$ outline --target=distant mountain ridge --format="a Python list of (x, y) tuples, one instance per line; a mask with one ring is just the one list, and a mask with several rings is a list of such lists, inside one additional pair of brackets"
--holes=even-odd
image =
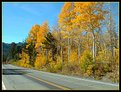
[(10, 45), (10, 44), (2, 42), (2, 52), (3, 56), (7, 57), (9, 51)]
[[(9, 53), (9, 49), (11, 45), (11, 43), (8, 43), (2, 42), (2, 56), (7, 58), (7, 57)], [(16, 42), (17, 46), (22, 46), (24, 44), (21, 42), (17, 43)]]

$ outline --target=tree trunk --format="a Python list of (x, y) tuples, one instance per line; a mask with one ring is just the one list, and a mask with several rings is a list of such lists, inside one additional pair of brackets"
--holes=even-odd
[(46, 65), (48, 62), (48, 48), (46, 51)]
[(95, 46), (96, 48), (95, 41), (95, 34), (93, 32), (93, 60), (95, 63), (96, 51)]
[(78, 62), (80, 62), (80, 44), (79, 42), (78, 49)]
[(115, 56), (114, 52), (114, 49), (113, 44), (111, 47), (112, 57), (111, 61), (113, 65), (114, 59), (114, 54)]
[(70, 62), (70, 38), (68, 38), (68, 62)]
[(68, 39), (68, 63), (69, 61), (69, 37)]
[(61, 45), (61, 58), (62, 70), (63, 68), (63, 47)]
[(111, 60), (113, 61), (111, 61), (113, 65), (114, 55), (114, 39), (112, 30), (110, 28), (110, 37), (111, 43), (110, 41), (111, 45), (110, 44), (111, 49), (112, 59)]
[(78, 61), (80, 64), (80, 37), (79, 35), (79, 39), (78, 48)]

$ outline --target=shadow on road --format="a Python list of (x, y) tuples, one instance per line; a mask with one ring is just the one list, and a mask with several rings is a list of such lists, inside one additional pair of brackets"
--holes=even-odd
[(2, 73), (4, 75), (23, 75), (27, 73), (29, 73), (29, 72), (25, 70), (27, 69), (1, 69), (3, 70)]

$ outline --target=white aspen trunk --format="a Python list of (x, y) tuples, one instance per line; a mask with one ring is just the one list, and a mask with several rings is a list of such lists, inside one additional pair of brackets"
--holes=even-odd
[(61, 45), (61, 59), (62, 69), (63, 67), (63, 47)]
[(68, 37), (68, 62), (70, 62), (70, 39)]
[(96, 53), (94, 52), (96, 52), (95, 47), (95, 36), (93, 32), (93, 61), (95, 62)]
[(48, 48), (46, 51), (46, 65), (48, 62)]
[(114, 53), (114, 46), (111, 46), (112, 58), (112, 63), (114, 63), (114, 56), (115, 58)]
[(80, 64), (80, 44), (79, 42), (78, 49), (78, 61)]
[(78, 61), (80, 64), (80, 37), (79, 35), (79, 39), (78, 50)]

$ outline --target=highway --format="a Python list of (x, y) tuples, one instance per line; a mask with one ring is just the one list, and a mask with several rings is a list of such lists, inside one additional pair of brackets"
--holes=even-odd
[(45, 72), (31, 69), (20, 67), (9, 64), (3, 64), (2, 67), (2, 90), (119, 90), (119, 86), (118, 84), (114, 84), (103, 82), (92, 80), (80, 78), (69, 76), (58, 74)]

